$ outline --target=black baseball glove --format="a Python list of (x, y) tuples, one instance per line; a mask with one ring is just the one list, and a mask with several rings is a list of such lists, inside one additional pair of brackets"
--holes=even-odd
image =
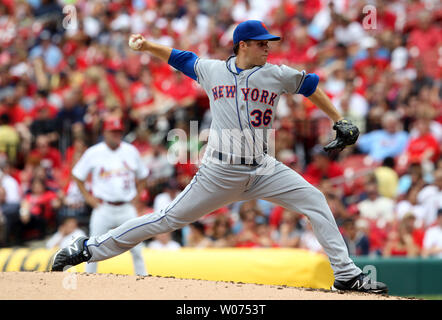
[(359, 135), (359, 129), (353, 124), (352, 124), (350, 120), (343, 119), (338, 121), (334, 124), (333, 129), (336, 130), (336, 138), (325, 146), (324, 150), (328, 152), (335, 150), (342, 151), (345, 147), (349, 145), (353, 145), (357, 140)]

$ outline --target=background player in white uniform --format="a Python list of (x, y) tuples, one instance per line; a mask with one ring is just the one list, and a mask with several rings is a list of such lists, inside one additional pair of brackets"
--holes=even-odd
[[(103, 128), (104, 141), (90, 147), (76, 164), (72, 171), (74, 178), (87, 202), (93, 209), (90, 221), (90, 236), (97, 236), (106, 232), (137, 216), (136, 209), (131, 202), (138, 197), (139, 192), (145, 184), (145, 180), (148, 174), (147, 168), (142, 164), (140, 156), (135, 147), (121, 140), (124, 128), (120, 118), (110, 118), (105, 120)], [(142, 253), (143, 242), (131, 249), (136, 275), (147, 275)], [(86, 265), (86, 272), (93, 273), (97, 271), (97, 263), (91, 262)], [(92, 194), (85, 189), (85, 181), (91, 172), (92, 178), (91, 184)]]
[[(358, 129), (348, 121), (343, 119), (324, 92), (317, 86), (319, 79), (317, 75), (299, 71), (284, 65), (279, 66), (266, 63), (269, 49), (268, 42), (281, 39), (276, 36), (269, 34), (264, 24), (255, 20), (250, 20), (237, 25), (233, 37), (235, 55), (226, 61), (198, 58), (195, 53), (177, 50), (147, 41), (140, 35), (131, 36), (130, 45), (137, 50), (146, 51), (168, 63), (195, 80), (204, 88), (210, 100), (212, 119), (208, 144), (202, 163), (190, 184), (165, 209), (129, 221), (105, 234), (95, 237), (77, 239), (70, 248), (57, 252), (53, 260), (52, 270), (61, 271), (64, 267), (87, 261), (100, 261), (122, 253), (140, 242), (157, 234), (178, 229), (223, 206), (236, 201), (258, 199), (267, 200), (291, 210), (305, 214), (309, 218), (315, 235), (329, 258), (335, 277), (334, 287), (343, 290), (353, 290), (385, 294), (387, 288), (384, 283), (377, 282), (364, 275), (349, 257), (347, 248), (324, 196), (321, 192), (306, 181), (297, 173), (283, 164), (267, 153), (266, 131), (272, 127), (273, 117), (280, 95), (285, 93), (302, 94), (307, 97), (334, 121), (338, 137), (331, 144), (332, 148), (341, 149), (346, 145), (354, 143), (357, 139), (337, 140), (342, 137), (357, 137)], [(342, 126), (348, 129), (343, 135)]]

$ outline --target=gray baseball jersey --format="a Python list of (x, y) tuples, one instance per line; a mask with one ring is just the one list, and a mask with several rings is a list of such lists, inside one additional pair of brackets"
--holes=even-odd
[(267, 63), (267, 64), (238, 72), (235, 62), (237, 57), (233, 57), (226, 61), (203, 59), (196, 60), (195, 69), (197, 79), (209, 97), (212, 115), (212, 120), (208, 146), (220, 151), (243, 157), (249, 157), (262, 154), (264, 150), (268, 148), (268, 129), (272, 128), (275, 110), (281, 95), (285, 93), (298, 93), (306, 75), (305, 71), (301, 72), (283, 65), (279, 66)]
[[(189, 185), (165, 209), (125, 222), (120, 226), (104, 234), (88, 239), (87, 246), (92, 256), (91, 261), (97, 261), (109, 258), (128, 250), (137, 244), (157, 234), (176, 230), (223, 206), (236, 201), (256, 199), (264, 199), (291, 210), (304, 214), (309, 218), (316, 236), (329, 258), (336, 280), (350, 280), (362, 272), (348, 256), (348, 251), (324, 196), (320, 191), (303, 179), (300, 175), (265, 152), (267, 146), (266, 133), (272, 126), (278, 100), (283, 93), (298, 93), (307, 75), (289, 67), (267, 64), (238, 72), (234, 57), (225, 61), (206, 59), (195, 59), (194, 70), (197, 80), (209, 96), (211, 109), (213, 115), (208, 145), (201, 166)], [(250, 160), (257, 159), (256, 163), (245, 164), (242, 159)], [(261, 170), (269, 167), (272, 170)]]

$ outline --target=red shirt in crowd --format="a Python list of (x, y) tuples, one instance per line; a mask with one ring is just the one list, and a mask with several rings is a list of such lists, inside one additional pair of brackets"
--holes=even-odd
[(198, 170), (197, 166), (194, 164), (190, 162), (190, 158), (187, 163), (180, 163), (178, 162), (175, 166), (176, 174), (179, 175), (187, 175), (191, 177), (193, 177), (196, 173)]
[(416, 162), (420, 163), (423, 159), (424, 154), (430, 150), (433, 152), (431, 159), (434, 163), (439, 157), (440, 147), (437, 141), (434, 136), (429, 133), (427, 134), (410, 140), (409, 144), (406, 150), (408, 157), (409, 163)]
[(382, 71), (386, 69), (389, 65), (389, 61), (385, 59), (378, 57), (369, 57), (360, 60), (355, 63), (354, 68), (358, 76), (362, 79), (363, 83), (363, 87), (366, 87), (372, 84), (376, 83), (376, 82), (382, 74)]
[(87, 47), (79, 48), (76, 52), (76, 64), (78, 69), (80, 70), (84, 70), (88, 68), (89, 67), (96, 65), (102, 65), (104, 62), (104, 57), (102, 52), (98, 50), (93, 46), (89, 46), (91, 47)]
[(377, 251), (377, 250), (381, 251), (384, 247), (387, 240), (387, 231), (376, 226), (376, 221), (371, 221), (370, 224), (369, 239), (370, 247), (370, 251)]
[(275, 206), (271, 211), (269, 217), (269, 224), (271, 228), (276, 229), (278, 228), (282, 217), (282, 215), (285, 209), (283, 207), (279, 206)]
[(246, 238), (248, 240), (240, 240), (236, 242), (235, 247), (243, 248), (247, 248), (260, 247), (259, 236), (259, 235), (254, 232), (250, 231), (241, 231), (238, 235), (239, 238), (242, 238), (245, 234), (247, 232), (248, 234)]
[(130, 89), (131, 96), (133, 100), (132, 108), (134, 109), (147, 108), (152, 105), (153, 105), (154, 101), (154, 95), (153, 90), (142, 83), (142, 82), (138, 81), (131, 84)]
[(123, 108), (124, 110), (127, 106), (129, 101), (126, 101), (125, 90), (125, 89), (118, 85), (115, 76), (109, 73), (107, 73), (106, 78), (110, 87), (111, 88), (113, 93), (118, 100), (120, 104)]
[(307, 166), (303, 176), (309, 182), (314, 185), (315, 185), (319, 184), (322, 179), (325, 178), (333, 178), (338, 177), (343, 175), (343, 169), (335, 162), (330, 162), (327, 168), (323, 169), (321, 169), (316, 166), (314, 162), (312, 162)]
[(425, 72), (429, 75), (435, 78), (440, 78), (441, 74), (441, 68), (437, 67), (438, 63), (438, 52), (439, 48), (442, 44), (442, 29), (436, 26), (432, 26), (425, 30), (418, 28), (414, 29), (410, 34), (408, 40), (408, 49), (418, 48), (418, 58), (422, 63), (424, 67)]
[(30, 204), (30, 213), (33, 215), (42, 217), (47, 220), (51, 220), (54, 216), (54, 212), (52, 206), (52, 200), (56, 199), (57, 195), (52, 191), (48, 191), (43, 192), (45, 193), (39, 195), (29, 194), (25, 196), (25, 200)]
[(194, 83), (196, 83), (192, 79), (182, 74), (176, 74), (172, 77), (162, 82), (162, 86), (161, 91), (166, 95), (174, 99), (178, 104), (187, 102), (185, 100), (192, 100), (196, 99), (197, 95), (197, 89)]
[(150, 152), (152, 148), (149, 142), (147, 141), (143, 141), (139, 139), (137, 139), (132, 142), (132, 145), (137, 149), (141, 156)]
[(41, 118), (48, 119), (46, 118), (54, 119), (58, 113), (58, 109), (53, 105), (47, 102), (47, 100), (39, 100), (35, 105), (29, 112), (29, 116), (34, 120), (41, 119)]
[(442, 36), (440, 27), (433, 26), (425, 30), (418, 28), (414, 29), (410, 34), (408, 40), (408, 48), (415, 46), (420, 50), (420, 53), (424, 53), (426, 51), (431, 50), (438, 47), (442, 41)]
[(309, 50), (309, 49), (315, 45), (315, 41), (311, 38), (307, 38), (304, 42), (305, 43), (298, 43), (294, 41), (291, 41), (289, 51), (288, 49), (289, 54), (287, 56), (288, 61), (295, 64), (307, 63), (312, 61), (315, 58)]
[(396, 19), (397, 19), (396, 15), (390, 11), (386, 10), (385, 11), (377, 13), (376, 27), (380, 30), (384, 30), (387, 29), (391, 30), (395, 30)]
[(171, 77), (173, 76), (173, 70), (168, 64), (161, 61), (152, 60), (149, 65), (149, 69), (154, 83), (154, 85), (158, 90), (162, 91), (162, 82), (167, 80)]
[(60, 169), (62, 164), (62, 157), (60, 152), (57, 148), (51, 147), (49, 147), (46, 153), (41, 153), (43, 152), (39, 149), (35, 149), (31, 151), (30, 156), (32, 157), (39, 158), (41, 163), (46, 161), (48, 167), (56, 169)]
[(268, 62), (274, 64), (278, 65), (283, 64), (288, 64), (287, 53), (282, 50), (273, 50), (273, 51), (269, 53), (268, 60)]
[(84, 83), (82, 86), (82, 94), (86, 102), (87, 101), (92, 101), (96, 100), (96, 101), (100, 100), (101, 96), (100, 90), (98, 84), (88, 84)]
[(22, 123), (26, 118), (28, 116), (26, 111), (18, 104), (17, 104), (11, 107), (4, 106), (0, 106), (0, 114), (4, 114), (4, 113), (8, 114), (10, 120), (9, 124), (14, 125), (18, 123)]
[[(408, 253), (407, 249), (400, 246), (398, 240), (397, 243), (396, 241), (391, 249), (390, 254), (393, 256), (406, 256)], [(414, 230), (412, 234), (412, 236), (414, 244), (420, 248), (422, 248), (423, 239), (424, 233), (422, 230)]]

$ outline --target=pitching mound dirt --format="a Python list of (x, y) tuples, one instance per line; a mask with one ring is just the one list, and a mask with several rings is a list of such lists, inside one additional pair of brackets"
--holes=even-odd
[(370, 294), (333, 292), (325, 290), (317, 290), (278, 286), (210, 281), (155, 277), (150, 276), (144, 277), (110, 274), (62, 273), (38, 272), (2, 272), (0, 276), (0, 300), (15, 300), (27, 299), (36, 300), (78, 300), (166, 300), (391, 300), (404, 299), (399, 297), (383, 296)]

